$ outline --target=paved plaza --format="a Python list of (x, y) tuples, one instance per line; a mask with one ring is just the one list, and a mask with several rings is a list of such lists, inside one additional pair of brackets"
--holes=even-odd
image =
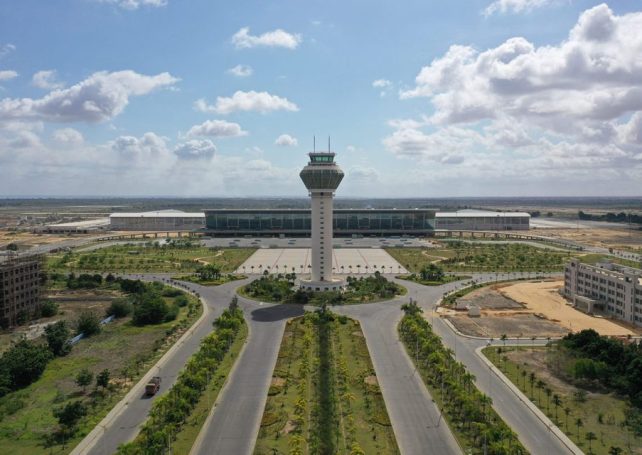
[[(333, 262), (334, 274), (341, 275), (369, 274), (377, 271), (390, 274), (407, 273), (405, 269), (382, 248), (335, 248), (333, 252)], [(289, 273), (293, 271), (298, 274), (308, 273), (311, 257), (310, 248), (260, 248), (237, 269), (237, 273), (262, 273), (266, 270), (271, 273)]]

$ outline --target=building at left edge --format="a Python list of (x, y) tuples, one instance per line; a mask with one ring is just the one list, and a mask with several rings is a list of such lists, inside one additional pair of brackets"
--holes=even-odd
[(19, 256), (2, 259), (0, 263), (0, 327), (10, 327), (28, 321), (40, 307), (44, 281), (43, 276), (43, 256), (31, 256)]

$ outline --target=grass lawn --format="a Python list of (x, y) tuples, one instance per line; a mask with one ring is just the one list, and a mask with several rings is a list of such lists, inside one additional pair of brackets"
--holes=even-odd
[[(498, 354), (497, 347), (484, 348), (484, 354), (544, 413), (572, 440), (585, 452), (589, 453), (589, 442), (585, 436), (591, 431), (597, 438), (591, 442), (592, 453), (599, 455), (608, 455), (610, 447), (620, 447), (625, 453), (642, 454), (641, 440), (635, 438), (634, 434), (622, 425), (628, 405), (627, 400), (613, 394), (582, 391), (556, 374), (551, 364), (555, 364), (554, 348), (501, 348), (503, 352)], [(554, 401), (555, 394), (559, 397), (560, 403), (556, 408)], [(581, 419), (582, 423), (578, 430), (577, 419)], [(585, 394), (584, 398), (578, 397), (577, 393)], [(531, 387), (531, 374), (533, 374), (533, 386)], [(550, 396), (546, 393), (547, 388), (551, 391)]]
[(370, 359), (364, 336), (358, 322), (347, 318), (334, 316), (333, 320), (325, 320), (316, 314), (310, 314), (287, 322), (255, 448), (255, 454), (264, 455), (294, 453), (344, 453), (395, 454), (399, 452), (382, 396)]
[(417, 283), (422, 285), (429, 286), (438, 286), (452, 282), (457, 281), (465, 280), (469, 280), (473, 277), (462, 275), (444, 275), (442, 279), (434, 281), (423, 280), (417, 275), (411, 276), (413, 275), (402, 275), (396, 277), (396, 278)]
[(52, 271), (82, 271), (106, 273), (115, 272), (193, 272), (203, 265), (210, 264), (218, 265), (223, 273), (232, 273), (256, 250), (249, 248), (233, 248), (227, 249), (209, 248), (193, 244), (189, 246), (154, 246), (154, 244), (143, 245), (137, 244), (112, 245), (95, 251), (75, 253), (73, 252), (61, 253), (47, 256), (47, 270)]
[(176, 438), (172, 445), (173, 452), (177, 454), (188, 454), (196, 439), (232, 368), (247, 338), (248, 332), (248, 327), (245, 323), (239, 330), (239, 332), (227, 353), (214, 373), (215, 374), (208, 386), (183, 426), (180, 432), (176, 434)]
[(203, 280), (196, 274), (191, 275), (181, 275), (172, 277), (173, 280), (186, 281), (190, 282), (204, 286), (218, 286), (229, 282), (241, 280), (248, 278), (244, 275), (234, 275), (230, 274), (222, 276), (218, 279), (212, 280)]
[(425, 266), (431, 263), (436, 263), (446, 271), (455, 272), (516, 271), (561, 271), (564, 265), (571, 256), (571, 252), (562, 252), (521, 244), (499, 244), (456, 242), (450, 242), (446, 248), (390, 248), (385, 250), (409, 271), (417, 273)]
[[(187, 307), (182, 308), (176, 320), (162, 324), (137, 327), (129, 323), (130, 318), (125, 318), (104, 326), (101, 333), (78, 343), (67, 356), (56, 358), (49, 363), (40, 379), (24, 389), (8, 394), (0, 399), (0, 452), (20, 455), (68, 453), (111, 409), (128, 391), (131, 387), (201, 314), (202, 306), (198, 303), (190, 316)], [(44, 448), (44, 437), (57, 428), (57, 421), (52, 414), (52, 410), (78, 398), (88, 403), (88, 415), (82, 419), (75, 437), (68, 442), (65, 450), (59, 445), (49, 448)], [(106, 368), (111, 372), (110, 390), (105, 393), (95, 393), (91, 385), (85, 395), (73, 379), (82, 368), (87, 368), (95, 374)], [(196, 298), (190, 297), (195, 303)]]

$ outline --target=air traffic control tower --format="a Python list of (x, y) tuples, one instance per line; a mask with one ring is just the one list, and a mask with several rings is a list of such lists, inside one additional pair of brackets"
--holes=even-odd
[(338, 290), (342, 288), (344, 284), (342, 279), (333, 278), (333, 199), (334, 193), (343, 179), (344, 174), (340, 167), (334, 162), (335, 153), (328, 150), (328, 152), (309, 152), (310, 161), (299, 174), (311, 197), (311, 275), (309, 280), (301, 280), (301, 287), (315, 291)]

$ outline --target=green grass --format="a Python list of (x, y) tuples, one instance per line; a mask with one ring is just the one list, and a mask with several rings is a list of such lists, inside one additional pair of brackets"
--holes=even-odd
[[(498, 354), (496, 346), (482, 350), (487, 358), (492, 362), (545, 414), (572, 440), (584, 451), (588, 453), (589, 445), (585, 435), (592, 431), (598, 438), (592, 442), (592, 453), (599, 455), (608, 455), (611, 445), (625, 450), (629, 442), (636, 452), (626, 451), (622, 453), (639, 453), (640, 440), (635, 438), (634, 434), (621, 425), (625, 418), (625, 412), (629, 406), (626, 400), (613, 394), (601, 393), (587, 393), (584, 401), (579, 401), (575, 395), (579, 389), (565, 381), (558, 375), (554, 374), (555, 357), (553, 348), (500, 348), (504, 351)], [(541, 362), (534, 364), (524, 355), (536, 352), (546, 365), (543, 369)], [(557, 419), (552, 397), (556, 394), (560, 396), (562, 403), (557, 410)], [(575, 423), (578, 418), (582, 418), (583, 426), (579, 428), (580, 436), (578, 439), (578, 429)], [(531, 392), (530, 379), (531, 372), (535, 375), (534, 386)], [(539, 379), (545, 383), (544, 388), (537, 388)], [(544, 389), (548, 387), (551, 391), (550, 401)], [(565, 407), (571, 411), (567, 417), (564, 411)], [(598, 420), (601, 414), (603, 424)], [(555, 377), (556, 381), (550, 379), (551, 375)]]
[(399, 453), (390, 422), (359, 323), (353, 320), (334, 316), (334, 320), (324, 322), (314, 313), (287, 322), (254, 453), (259, 455), (295, 453), (298, 448), (303, 453), (352, 453), (381, 454), (395, 454)]
[(444, 275), (441, 280), (432, 280), (434, 281), (427, 280), (423, 280), (417, 275), (409, 275), (399, 275), (401, 276), (396, 276), (396, 278), (417, 283), (422, 285), (429, 286), (438, 286), (452, 282), (464, 280), (469, 280), (473, 277), (464, 275)]
[[(198, 317), (203, 307), (197, 303), (197, 310), (188, 317), (187, 307), (182, 308), (176, 320), (153, 326), (135, 327), (128, 322), (129, 318), (104, 326), (100, 334), (79, 342), (66, 357), (56, 358), (49, 363), (40, 379), (26, 388), (9, 394), (0, 399), (0, 445), (2, 453), (11, 453), (15, 455), (54, 454), (68, 453), (111, 409), (149, 368)], [(75, 437), (68, 442), (65, 450), (59, 445), (50, 448), (44, 448), (44, 437), (57, 429), (57, 422), (52, 413), (53, 409), (80, 398), (89, 404), (89, 414), (82, 419)], [(95, 374), (107, 367), (110, 371), (112, 380), (111, 390), (104, 395), (100, 393), (92, 394), (94, 388), (89, 388), (85, 396), (73, 380), (82, 368), (87, 368)], [(16, 412), (9, 414), (9, 410), (23, 404)]]
[(125, 244), (111, 246), (93, 251), (76, 253), (72, 252), (55, 254), (47, 256), (47, 270), (52, 271), (81, 271), (107, 273), (116, 272), (194, 272), (201, 266), (208, 263), (220, 266), (223, 273), (232, 273), (256, 250), (249, 248), (232, 248), (228, 249), (210, 248), (194, 245), (187, 247), (169, 246), (159, 247), (155, 245)]
[(390, 248), (385, 250), (410, 272), (418, 273), (425, 266), (431, 263), (436, 263), (446, 271), (451, 272), (527, 271), (560, 271), (571, 256), (571, 252), (563, 252), (550, 250), (522, 244), (497, 244), (458, 242), (450, 242), (448, 248)]
[(177, 454), (188, 454), (209, 414), (211, 409), (217, 398), (248, 336), (248, 328), (247, 324), (243, 324), (230, 348), (216, 370), (215, 375), (212, 379), (190, 415), (182, 427), (180, 432), (176, 434), (176, 438), (172, 445), (173, 452)]

